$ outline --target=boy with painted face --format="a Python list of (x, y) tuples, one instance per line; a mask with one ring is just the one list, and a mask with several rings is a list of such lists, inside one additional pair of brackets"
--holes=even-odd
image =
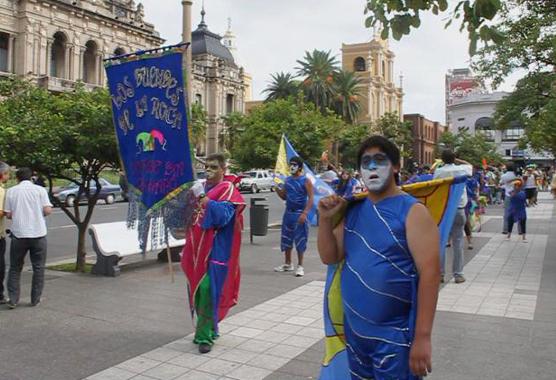
[[(372, 136), (363, 143), (359, 151), (358, 160), (362, 179), (368, 191), (368, 196), (363, 200), (350, 203), (337, 195), (324, 198), (319, 202), (319, 213), (318, 250), (324, 264), (343, 264), (340, 281), (343, 303), (344, 328), (349, 368), (346, 379), (371, 379), (378, 380), (395, 379), (414, 380), (427, 375), (431, 370), (431, 334), (437, 299), (440, 275), (439, 264), (439, 231), (427, 209), (414, 198), (400, 190), (396, 184), (396, 177), (400, 169), (400, 152), (394, 144), (382, 136)], [(346, 206), (345, 218), (338, 224), (334, 226), (334, 217)]]
[(307, 216), (313, 205), (313, 188), (309, 179), (303, 174), (303, 160), (299, 157), (292, 157), (289, 162), (291, 175), (286, 180), (283, 189), (278, 188), (277, 193), (282, 199), (286, 201), (286, 209), (283, 217), (281, 235), (281, 250), (285, 255), (285, 263), (273, 269), (277, 272), (293, 271), (294, 268), (292, 264), (291, 253), (294, 243), (296, 248), (298, 256), (298, 265), (295, 271), (295, 276), (300, 277), (304, 276), (303, 259), (304, 253), (306, 249), (309, 227)]

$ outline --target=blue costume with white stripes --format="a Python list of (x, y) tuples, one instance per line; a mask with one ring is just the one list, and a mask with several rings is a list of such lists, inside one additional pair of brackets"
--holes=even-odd
[(298, 223), (299, 217), (303, 212), (307, 204), (308, 198), (307, 190), (305, 185), (308, 178), (304, 175), (299, 176), (293, 176), (287, 177), (285, 181), (286, 201), (286, 209), (282, 220), (281, 239), (281, 250), (285, 251), (292, 248), (295, 242), (296, 251), (300, 253), (304, 252), (306, 249), (309, 227), (307, 219), (302, 225)]
[(367, 198), (350, 206), (345, 219), (344, 238), (345, 263), (341, 277), (346, 343), (351, 379), (395, 380), (414, 380), (419, 378), (412, 375), (409, 368), (409, 353), (414, 332), (418, 279), (416, 267), (407, 244), (405, 223), (410, 209), (418, 201), (409, 195), (401, 194), (384, 199), (375, 205)]

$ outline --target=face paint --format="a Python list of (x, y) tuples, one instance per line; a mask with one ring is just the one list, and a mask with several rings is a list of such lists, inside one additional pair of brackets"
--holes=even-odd
[(299, 170), (299, 168), (298, 164), (296, 164), (292, 163), (291, 165), (290, 163), (290, 173), (291, 175), (295, 175)]
[(386, 155), (379, 153), (374, 155), (364, 155), (361, 160), (361, 165), (360, 169), (361, 173), (361, 177), (368, 190), (372, 192), (381, 192), (388, 186), (392, 173), (392, 164)]
[(208, 180), (210, 180), (214, 179), (217, 175), (220, 168), (220, 166), (216, 163), (207, 163), (205, 166), (206, 176)]

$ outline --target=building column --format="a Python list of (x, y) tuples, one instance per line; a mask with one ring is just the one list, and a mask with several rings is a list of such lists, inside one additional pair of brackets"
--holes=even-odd
[(52, 46), (54, 39), (50, 38), (47, 39), (46, 50), (46, 63), (45, 68), (46, 66), (46, 71), (45, 75), (50, 77), (51, 70), (51, 66)]
[[(182, 26), (182, 42), (191, 44), (191, 40), (192, 22), (191, 12), (193, 1), (191, 0), (182, 0), (182, 9), (183, 13)], [(192, 89), (191, 78), (193, 77), (192, 70), (192, 60), (191, 45), (190, 44), (184, 56), (184, 65), (186, 72), (185, 84), (187, 97), (186, 101), (187, 101), (186, 105), (188, 108), (192, 101)]]
[(63, 78), (65, 79), (69, 79), (70, 77), (69, 73), (70, 71), (70, 47), (68, 43), (65, 43), (64, 48), (64, 67)]
[(7, 66), (7, 71), (10, 73), (14, 72), (13, 71), (14, 60), (15, 40), (15, 36), (11, 35), (9, 35), (8, 40), (8, 45)]
[(79, 66), (77, 74), (78, 74), (77, 78), (75, 79), (84, 81), (84, 55), (86, 50), (85, 46), (79, 46)]
[(104, 85), (103, 80), (103, 56), (102, 52), (97, 52), (96, 57), (96, 72), (97, 70), (96, 77), (96, 84), (100, 86)]

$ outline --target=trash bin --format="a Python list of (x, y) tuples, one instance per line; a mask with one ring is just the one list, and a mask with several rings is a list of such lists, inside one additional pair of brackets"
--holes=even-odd
[(250, 207), (250, 238), (251, 244), (253, 241), (253, 236), (266, 236), (268, 232), (269, 208), (268, 204), (258, 203), (256, 202), (262, 201), (266, 201), (266, 198), (251, 198)]

